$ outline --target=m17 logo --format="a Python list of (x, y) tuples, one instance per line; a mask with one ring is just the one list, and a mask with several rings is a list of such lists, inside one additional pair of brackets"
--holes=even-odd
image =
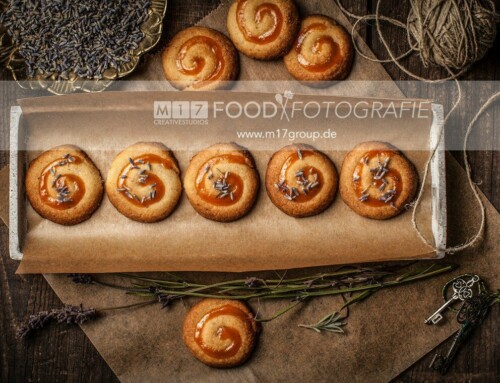
[(208, 101), (154, 101), (154, 119), (208, 119)]

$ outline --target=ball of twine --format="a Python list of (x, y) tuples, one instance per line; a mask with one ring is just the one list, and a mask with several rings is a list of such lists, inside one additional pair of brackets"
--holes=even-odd
[[(500, 15), (496, 12), (493, 0), (409, 0), (411, 8), (405, 22), (380, 14), (381, 1), (377, 0), (375, 14), (363, 15), (356, 15), (344, 8), (340, 0), (335, 1), (343, 13), (356, 20), (352, 29), (354, 47), (360, 56), (369, 60), (383, 63), (392, 62), (412, 78), (423, 81), (432, 82), (455, 79), (468, 70), (471, 65), (481, 59), (493, 45), (496, 37), (496, 25), (500, 20)], [(359, 48), (355, 36), (359, 24), (374, 20), (378, 37), (389, 55), (388, 59), (375, 58), (367, 55)], [(448, 72), (445, 77), (435, 80), (428, 78), (422, 77), (403, 66), (400, 60), (416, 52), (425, 67), (438, 66), (443, 68)], [(406, 31), (409, 48), (406, 52), (398, 56), (393, 52), (382, 31), (381, 22), (389, 23)]]
[(418, 52), (425, 67), (433, 65), (451, 69), (460, 72), (485, 56), (486, 52), (493, 46), (496, 36), (496, 24), (499, 19), (492, 0), (411, 0), (411, 9), (408, 16), (406, 28), (408, 36), (408, 41), (412, 49)]

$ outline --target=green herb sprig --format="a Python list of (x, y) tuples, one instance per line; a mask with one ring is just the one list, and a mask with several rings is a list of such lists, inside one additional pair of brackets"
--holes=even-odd
[(332, 272), (288, 278), (284, 275), (274, 279), (251, 277), (207, 284), (184, 280), (171, 273), (165, 273), (165, 278), (150, 278), (145, 276), (130, 274), (116, 274), (130, 282), (126, 286), (108, 283), (88, 274), (69, 274), (72, 281), (78, 284), (94, 284), (123, 291), (128, 294), (149, 299), (124, 306), (85, 310), (80, 306), (68, 306), (62, 309), (56, 309), (49, 312), (41, 312), (31, 316), (19, 331), (19, 336), (24, 337), (43, 328), (49, 322), (79, 324), (97, 318), (99, 313), (111, 310), (131, 309), (157, 302), (164, 308), (171, 306), (175, 301), (193, 297), (200, 298), (213, 298), (233, 300), (287, 300), (291, 302), (269, 318), (256, 317), (255, 321), (268, 322), (281, 316), (303, 303), (317, 297), (341, 295), (345, 299), (345, 303), (340, 309), (329, 314), (312, 324), (302, 324), (298, 326), (319, 332), (324, 331), (338, 333), (342, 333), (349, 306), (366, 298), (380, 290), (426, 279), (452, 271), (458, 266), (451, 264), (434, 264), (424, 267), (409, 269), (414, 263), (401, 266), (391, 267), (383, 266), (379, 267), (343, 266)]

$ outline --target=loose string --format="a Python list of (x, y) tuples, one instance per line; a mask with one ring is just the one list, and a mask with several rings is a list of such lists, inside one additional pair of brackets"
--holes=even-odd
[[(452, 79), (457, 87), (458, 95), (443, 121), (437, 140), (425, 165), (423, 177), (417, 197), (414, 201), (411, 222), (419, 238), (427, 245), (437, 250), (452, 254), (474, 246), (483, 236), (486, 218), (485, 208), (471, 174), (471, 169), (468, 158), (467, 147), (470, 134), (479, 116), (500, 97), (500, 91), (493, 95), (484, 103), (467, 127), (462, 149), (468, 183), (481, 210), (481, 219), (479, 228), (472, 238), (462, 244), (438, 249), (422, 232), (417, 222), (416, 215), (424, 194), (425, 186), (432, 160), (439, 147), (448, 120), (462, 100), (462, 91), (458, 78), (468, 70), (473, 63), (482, 58), (493, 44), (496, 36), (496, 27), (499, 17), (491, 0), (410, 0), (411, 9), (405, 24), (398, 20), (380, 14), (381, 0), (377, 0), (375, 14), (362, 16), (356, 15), (346, 9), (339, 0), (335, 0), (338, 6), (344, 14), (356, 20), (353, 25), (351, 34), (354, 48), (360, 56), (368, 60), (381, 63), (393, 63), (402, 71), (414, 79), (428, 83), (441, 83)], [(364, 54), (357, 44), (355, 36), (358, 36), (357, 29), (361, 22), (375, 21), (377, 34), (389, 57), (388, 59), (378, 59)], [(437, 79), (431, 79), (420, 76), (404, 67), (399, 61), (414, 53), (418, 53), (425, 67), (436, 64), (446, 70), (447, 75)], [(382, 33), (381, 21), (403, 29), (407, 32), (408, 50), (399, 56), (395, 55)]]

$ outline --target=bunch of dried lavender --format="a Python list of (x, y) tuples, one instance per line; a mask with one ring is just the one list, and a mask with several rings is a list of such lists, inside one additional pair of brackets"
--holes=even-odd
[(341, 328), (345, 323), (348, 313), (340, 314), (351, 305), (364, 299), (379, 290), (425, 279), (448, 272), (456, 268), (454, 264), (432, 264), (426, 267), (406, 271), (408, 264), (403, 266), (370, 268), (350, 266), (340, 268), (332, 272), (285, 279), (284, 275), (276, 279), (259, 278), (255, 276), (209, 284), (198, 283), (184, 280), (170, 273), (163, 279), (154, 279), (138, 275), (126, 274), (117, 275), (133, 282), (128, 285), (116, 285), (101, 281), (87, 274), (68, 274), (74, 283), (99, 285), (120, 290), (130, 294), (150, 299), (125, 306), (85, 310), (80, 306), (65, 306), (65, 308), (32, 315), (19, 331), (19, 335), (23, 337), (42, 328), (51, 320), (55, 320), (59, 323), (79, 324), (96, 317), (97, 312), (112, 310), (125, 309), (147, 305), (157, 302), (164, 308), (170, 307), (175, 301), (190, 297), (247, 300), (257, 299), (261, 300), (276, 299), (289, 300), (291, 303), (268, 318), (256, 318), (257, 321), (264, 322), (274, 320), (304, 302), (316, 297), (338, 295), (350, 297), (339, 310), (329, 314), (316, 323), (299, 326), (317, 331), (343, 332)]
[[(288, 279), (281, 277), (277, 279), (268, 279), (253, 277), (209, 284), (197, 283), (186, 281), (168, 272), (165, 279), (154, 279), (138, 275), (120, 274), (124, 277), (133, 281), (131, 286), (107, 286), (121, 289), (130, 294), (146, 297), (155, 297), (165, 307), (169, 306), (173, 301), (191, 297), (243, 300), (259, 299), (260, 300), (275, 299), (290, 300), (290, 304), (269, 318), (256, 318), (257, 321), (265, 322), (275, 319), (289, 311), (298, 305), (315, 297), (337, 295), (348, 296), (349, 298), (339, 311), (347, 310), (348, 306), (364, 299), (378, 290), (429, 278), (455, 269), (457, 265), (449, 264), (435, 264), (422, 268), (418, 268), (407, 271), (409, 264), (388, 268), (376, 267), (372, 268), (349, 266), (340, 268), (330, 273), (322, 273), (314, 275)], [(327, 329), (322, 320), (320, 324), (301, 326), (308, 328)], [(337, 313), (332, 313), (327, 324), (338, 319)]]
[(7, 0), (0, 16), (0, 24), (5, 28), (18, 48), (20, 55), (26, 60), (28, 77), (32, 77), (39, 73), (46, 75), (57, 74), (60, 79), (68, 80), (72, 73), (84, 78), (101, 78), (103, 73), (110, 68), (117, 68), (133, 60), (131, 52), (138, 48), (140, 42), (145, 36), (141, 29), (141, 25), (147, 18), (151, 0), (85, 0), (81, 1), (47, 0), (42, 2), (35, 0)]

